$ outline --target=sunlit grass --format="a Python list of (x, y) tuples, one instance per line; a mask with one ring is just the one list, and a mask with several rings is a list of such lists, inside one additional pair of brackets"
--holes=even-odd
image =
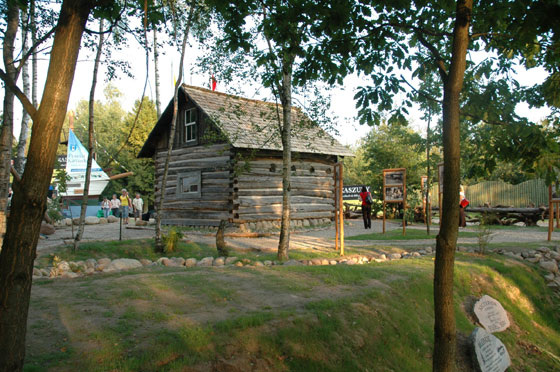
[[(132, 272), (75, 281), (54, 281), (52, 285), (40, 287), (41, 301), (33, 301), (28, 336), (29, 343), (25, 371), (72, 370), (105, 371), (228, 369), (222, 362), (233, 363), (241, 370), (300, 371), (430, 371), (433, 336), (433, 261), (429, 257), (366, 265), (308, 266), (253, 268), (198, 269), (170, 271), (155, 269), (140, 273)], [(475, 326), (463, 310), (463, 305), (471, 296), (478, 297), (487, 294), (499, 300), (510, 315), (514, 325), (497, 336), (505, 343), (518, 371), (556, 371), (560, 365), (548, 353), (560, 356), (560, 324), (558, 310), (560, 303), (547, 286), (538, 268), (496, 255), (482, 256), (458, 253), (455, 272), (455, 308), (458, 331), (468, 335)], [(94, 290), (96, 296), (81, 296), (79, 304), (74, 300), (78, 292)]]

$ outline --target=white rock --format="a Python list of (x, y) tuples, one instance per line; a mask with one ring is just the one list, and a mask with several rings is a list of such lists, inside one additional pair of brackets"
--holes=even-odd
[(65, 219), (64, 220), (64, 224), (67, 226), (72, 226), (72, 219), (68, 218), (67, 218)]
[(287, 266), (299, 266), (303, 265), (302, 263), (296, 260), (292, 259), (291, 259), (287, 261), (282, 265)]
[(505, 310), (499, 302), (493, 298), (487, 295), (483, 295), (474, 305), (474, 312), (481, 325), (490, 333), (505, 331), (510, 325), (509, 319)]
[(195, 258), (188, 258), (185, 262), (185, 266), (188, 267), (193, 267), (197, 265), (197, 259)]
[(224, 266), (225, 262), (225, 261), (224, 257), (219, 257), (215, 259), (214, 260), (212, 264), (214, 266)]
[(331, 265), (337, 265), (338, 262), (335, 260), (330, 260), (329, 263)]
[(269, 260), (265, 260), (264, 263), (265, 266), (272, 266), (273, 264), (273, 262)]
[(388, 258), (392, 260), (399, 259), (401, 259), (402, 255), (399, 253), (393, 253), (389, 254)]
[(163, 265), (163, 260), (168, 260), (168, 258), (166, 257), (160, 257), (156, 262), (157, 264), (162, 265)]
[(124, 258), (119, 258), (121, 259), (116, 259), (112, 261), (104, 271), (108, 271), (125, 270), (142, 267), (142, 265), (139, 260), (134, 259)]
[(183, 266), (185, 262), (185, 259), (181, 257), (174, 257), (170, 259), (177, 264), (179, 266)]
[(119, 218), (116, 217), (112, 215), (109, 215), (107, 218), (107, 222), (110, 223), (115, 223), (119, 221)]
[(225, 265), (229, 265), (234, 263), (239, 259), (236, 257), (227, 257), (225, 260)]
[(85, 224), (88, 225), (92, 225), (99, 224), (99, 218), (95, 216), (89, 216), (85, 217)]
[(214, 259), (213, 257), (206, 257), (202, 259), (197, 263), (197, 266), (207, 267), (212, 266)]
[(107, 224), (108, 222), (107, 218), (102, 217), (104, 218), (99, 218), (99, 224)]
[(108, 265), (112, 262), (111, 261), (109, 258), (102, 258), (97, 261), (98, 264), (107, 266)]
[(550, 260), (552, 261), (540, 261), (539, 264), (542, 268), (550, 272), (554, 273), (558, 273), (559, 271), (558, 263), (554, 260)]
[(161, 262), (162, 265), (168, 267), (178, 267), (180, 266), (177, 262), (172, 260), (173, 259), (164, 258)]
[(482, 328), (476, 327), (471, 336), (471, 341), (474, 346), (475, 352), (473, 358), (478, 370), (482, 372), (504, 372), (511, 364), (510, 357), (504, 344), (496, 337)]
[(69, 263), (65, 261), (60, 261), (57, 266), (58, 270), (63, 271), (71, 271)]
[(37, 268), (33, 268), (33, 276), (38, 276), (38, 277), (42, 276), (42, 274), (41, 270)]
[(98, 262), (94, 259), (92, 258), (85, 260), (86, 268), (94, 268), (97, 263)]

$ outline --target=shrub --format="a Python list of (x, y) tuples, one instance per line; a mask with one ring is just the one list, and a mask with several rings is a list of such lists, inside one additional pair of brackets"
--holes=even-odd
[(175, 251), (176, 248), (179, 241), (183, 238), (183, 234), (179, 231), (177, 227), (174, 226), (169, 229), (168, 233), (163, 235), (162, 238), (164, 245), (164, 251), (167, 253)]

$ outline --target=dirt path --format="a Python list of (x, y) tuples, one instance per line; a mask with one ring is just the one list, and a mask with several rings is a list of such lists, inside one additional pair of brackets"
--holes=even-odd
[[(331, 227), (307, 231), (295, 231), (291, 233), (290, 249), (317, 251), (333, 250), (334, 246), (335, 229), (333, 224)], [(493, 231), (491, 243), (511, 243), (522, 248), (525, 243), (533, 243), (538, 242), (547, 243), (547, 232), (542, 229), (521, 227), (516, 228)], [(256, 238), (243, 238), (226, 236), (226, 243), (235, 250), (248, 250), (277, 251), (278, 234), (273, 234), (268, 236)], [(83, 241), (111, 241), (118, 240), (120, 236), (120, 228), (118, 223), (99, 225), (87, 225), (85, 228)], [(420, 240), (385, 241), (363, 240), (345, 240), (345, 247), (364, 247), (393, 245), (398, 246), (435, 246), (435, 241), (428, 239), (418, 239)], [(52, 251), (55, 247), (70, 243), (72, 239), (72, 227), (61, 227), (47, 239), (39, 240), (38, 249), (39, 254), (46, 254)], [(382, 220), (373, 220), (371, 230), (363, 229), (362, 220), (347, 220), (344, 231), (345, 237), (349, 237), (369, 233), (382, 232)], [(154, 228), (149, 226), (136, 228), (132, 220), (131, 224), (122, 228), (122, 240), (152, 238), (154, 235)], [(215, 233), (190, 231), (185, 234), (189, 240), (199, 243), (203, 243), (211, 246), (215, 245)], [(477, 238), (460, 238), (457, 244), (477, 244)], [(386, 231), (401, 229), (400, 223), (386, 222)], [(557, 228), (553, 233), (552, 242), (560, 242), (560, 232)], [(407, 226), (407, 229), (425, 230), (425, 226), (421, 225)], [(477, 232), (476, 226), (469, 226), (461, 231)], [(432, 226), (431, 233), (435, 236), (438, 230), (438, 226)]]

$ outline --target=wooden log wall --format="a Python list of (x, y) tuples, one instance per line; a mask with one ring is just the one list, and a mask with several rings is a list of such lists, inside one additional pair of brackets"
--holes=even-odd
[[(276, 157), (267, 157), (255, 156), (255, 160), (248, 160), (248, 170), (233, 177), (233, 221), (239, 223), (245, 223), (266, 220), (272, 221), (281, 219), (282, 203), (282, 160), (280, 156)], [(291, 219), (331, 219), (334, 215), (334, 183), (332, 171), (334, 162), (327, 158), (323, 159), (318, 156), (312, 158), (300, 158), (292, 162), (291, 193)]]
[[(232, 153), (228, 144), (216, 144), (207, 146), (185, 147), (173, 150), (170, 161), (163, 209), (162, 224), (189, 226), (218, 226), (221, 220), (229, 220), (232, 216), (232, 184), (231, 159)], [(200, 196), (195, 198), (185, 196), (177, 193), (177, 184), (179, 176), (191, 172), (200, 171), (201, 179), (201, 188)], [(159, 202), (161, 182), (165, 163), (166, 151), (158, 151), (155, 158), (156, 180), (156, 202)]]

